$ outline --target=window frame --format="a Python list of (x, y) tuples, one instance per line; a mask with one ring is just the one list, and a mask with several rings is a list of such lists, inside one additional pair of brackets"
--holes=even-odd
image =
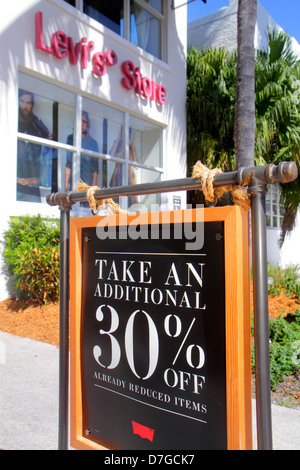
[[(280, 202), (280, 194), (279, 190), (277, 186), (270, 185), (268, 187), (268, 191), (266, 195), (266, 211), (267, 225), (267, 229), (273, 229), (280, 230), (283, 218), (283, 206)], [(276, 210), (274, 212), (274, 205)]]
[[(20, 76), (25, 75), (29, 78), (43, 82), (74, 94), (74, 133), (75, 137), (73, 145), (35, 136), (30, 134), (19, 132), (17, 123), (17, 141), (21, 140), (66, 152), (71, 152), (73, 156), (72, 161), (72, 191), (76, 191), (76, 185), (80, 180), (80, 163), (81, 155), (85, 155), (97, 158), (98, 160), (119, 163), (123, 164), (124, 171), (123, 184), (128, 186), (129, 182), (129, 167), (132, 166), (146, 170), (149, 170), (160, 174), (160, 178), (163, 179), (165, 172), (165, 166), (163, 148), (163, 141), (164, 127), (158, 123), (154, 123), (160, 130), (159, 142), (160, 162), (161, 166), (157, 165), (151, 165), (136, 161), (130, 160), (130, 146), (129, 142), (130, 122), (131, 117), (137, 118), (146, 123), (153, 123), (142, 116), (137, 116), (127, 111), (121, 110), (116, 107), (97, 99), (93, 99), (81, 91), (75, 92), (60, 84), (54, 84), (42, 78), (38, 78), (27, 72), (22, 70), (18, 76), (18, 89), (20, 89)], [(124, 139), (124, 155), (121, 157), (114, 156), (103, 152), (96, 152), (83, 148), (81, 144), (82, 112), (84, 107), (83, 102), (84, 98), (101, 106), (105, 106), (123, 114), (124, 118), (124, 125), (123, 129)], [(64, 192), (64, 188), (58, 190)], [(19, 158), (16, 153), (16, 160)], [(61, 166), (63, 171), (65, 167)], [(16, 193), (16, 201), (19, 202), (17, 198)], [(62, 184), (66, 181), (63, 179)]]

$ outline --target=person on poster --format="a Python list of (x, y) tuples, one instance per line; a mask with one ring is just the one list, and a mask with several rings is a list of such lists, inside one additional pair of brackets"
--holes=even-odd
[[(90, 186), (96, 186), (98, 177), (98, 159), (87, 155), (81, 155), (80, 166), (80, 178), (82, 181)], [(98, 152), (98, 145), (95, 139), (89, 134), (90, 124), (89, 116), (87, 112), (83, 111), (82, 114), (82, 148), (96, 152)], [(66, 157), (65, 182), (65, 192), (72, 188), (72, 152), (68, 151)], [(73, 133), (67, 137), (67, 144), (73, 145)]]
[[(41, 165), (41, 156), (43, 152), (43, 146), (41, 145), (25, 141), (19, 139), (17, 151), (17, 199), (20, 200), (35, 202), (40, 202), (40, 194), (39, 190)], [(34, 94), (23, 89), (19, 89), (19, 111), (18, 132), (52, 140), (53, 137), (45, 125), (37, 116), (33, 111), (34, 105)], [(47, 147), (44, 148), (49, 151)]]

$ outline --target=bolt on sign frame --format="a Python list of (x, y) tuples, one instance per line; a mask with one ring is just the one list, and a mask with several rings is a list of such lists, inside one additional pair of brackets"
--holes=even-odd
[[(71, 410), (71, 446), (78, 449), (230, 449), (252, 449), (251, 385), (249, 244), (248, 213), (238, 206), (179, 211), (70, 219), (70, 242)], [(184, 240), (152, 239), (154, 220), (164, 233), (179, 220), (179, 229), (199, 223), (196, 229), (204, 229), (202, 250), (184, 252)], [(99, 239), (96, 232), (105, 223), (109, 228), (116, 227), (121, 238), (107, 241)], [(144, 234), (142, 240), (124, 240), (122, 229), (132, 228), (138, 223), (138, 235)], [(139, 364), (138, 355), (143, 356), (144, 365)]]

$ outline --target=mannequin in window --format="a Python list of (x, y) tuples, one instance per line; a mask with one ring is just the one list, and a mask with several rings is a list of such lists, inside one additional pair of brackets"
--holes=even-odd
[[(42, 145), (20, 140), (18, 141), (17, 182), (18, 200), (40, 201), (40, 197), (39, 193), (40, 175)], [(19, 115), (18, 130), (19, 132), (47, 139), (52, 139), (53, 137), (43, 122), (33, 113), (34, 101), (34, 97), (33, 93), (20, 89), (19, 92)], [(49, 150), (46, 146), (44, 149)]]
[[(94, 186), (97, 185), (98, 173), (98, 159), (87, 155), (82, 154), (80, 161), (80, 178), (82, 181), (90, 186)], [(98, 152), (98, 145), (96, 141), (89, 133), (90, 126), (90, 122), (89, 117), (87, 112), (83, 111), (82, 114), (82, 139), (81, 143), (82, 149), (92, 150), (90, 151)], [(72, 187), (72, 152), (67, 152), (66, 158), (65, 181), (65, 191)], [(73, 133), (67, 137), (67, 144), (73, 145)]]
[[(122, 175), (123, 177), (123, 168), (124, 164), (120, 163), (116, 163), (114, 171), (111, 178), (110, 185), (111, 187), (120, 186), (123, 184)], [(114, 142), (110, 152), (112, 156), (122, 157), (122, 128), (121, 128), (117, 138)], [(131, 129), (130, 131), (129, 156), (130, 161), (139, 161), (132, 141), (131, 133)], [(136, 185), (136, 180), (134, 172), (134, 167), (130, 163), (129, 167), (128, 182), (129, 185)], [(138, 204), (138, 196), (129, 196), (129, 205)]]

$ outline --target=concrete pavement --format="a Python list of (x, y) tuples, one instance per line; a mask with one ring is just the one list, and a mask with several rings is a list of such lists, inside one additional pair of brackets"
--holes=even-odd
[[(44, 343), (6, 333), (0, 331), (0, 449), (9, 450), (56, 450), (58, 446), (58, 374), (59, 352), (57, 347)], [(274, 450), (300, 450), (300, 409), (290, 409), (285, 407), (272, 405), (273, 445)], [(255, 417), (255, 405), (253, 401), (254, 439), (254, 448), (256, 448)]]

